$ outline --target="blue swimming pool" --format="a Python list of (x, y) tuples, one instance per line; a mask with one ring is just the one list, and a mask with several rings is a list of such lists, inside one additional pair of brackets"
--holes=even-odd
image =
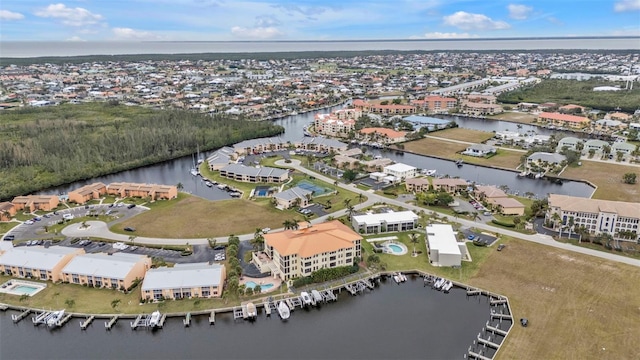
[(266, 186), (257, 186), (255, 189), (255, 193), (254, 191), (255, 196), (260, 197), (264, 197), (268, 196), (269, 191), (270, 187)]
[(404, 252), (404, 250), (401, 246), (393, 244), (388, 244), (390, 245), (387, 245), (389, 249), (391, 249), (394, 253), (398, 253), (399, 254)]
[(319, 186), (311, 182), (304, 180), (303, 179), (295, 185), (306, 190), (312, 191), (314, 196), (321, 195), (329, 192), (332, 190), (327, 188)]
[[(263, 292), (273, 287), (275, 285), (271, 284), (260, 284), (261, 290)], [(249, 281), (245, 283), (245, 286), (248, 288), (254, 289), (258, 284), (252, 281)]]

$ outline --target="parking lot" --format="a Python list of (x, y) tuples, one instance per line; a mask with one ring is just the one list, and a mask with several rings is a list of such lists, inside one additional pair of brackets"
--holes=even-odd
[(467, 228), (468, 229), (461, 229), (460, 232), (464, 234), (466, 240), (471, 241), (475, 241), (479, 243), (481, 243), (487, 246), (491, 246), (497, 239), (496, 237), (481, 233), (474, 232)]
[(393, 185), (389, 183), (379, 182), (369, 177), (368, 177), (357, 180), (357, 183), (372, 189), (373, 190), (382, 190), (391, 186)]
[(304, 215), (315, 215), (319, 217), (324, 216), (328, 214), (324, 209), (324, 206), (320, 204), (312, 204), (304, 208), (298, 210), (298, 212), (302, 213)]
[(315, 162), (313, 166), (314, 170), (327, 175), (331, 176), (335, 178), (342, 178), (344, 172), (341, 170), (327, 165), (321, 162)]

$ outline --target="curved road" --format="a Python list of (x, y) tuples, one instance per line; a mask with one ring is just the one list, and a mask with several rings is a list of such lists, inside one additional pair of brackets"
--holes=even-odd
[[(466, 227), (472, 227), (517, 238), (536, 243), (617, 262), (640, 267), (640, 260), (572, 245), (565, 243), (556, 242), (551, 236), (542, 234), (529, 235), (505, 229), (498, 228), (487, 224), (458, 218), (454, 220)], [(62, 230), (62, 234), (69, 237), (93, 236), (125, 242), (129, 242), (129, 236), (121, 234), (112, 233), (105, 223), (97, 221), (88, 221), (89, 229), (79, 229), (80, 224), (68, 227)], [(372, 192), (359, 189), (353, 184), (337, 183), (340, 188), (367, 196), (368, 200), (353, 207), (357, 209), (365, 208), (377, 203), (386, 203), (414, 211), (423, 211), (427, 213), (436, 213), (430, 210), (378, 195)], [(208, 244), (207, 238), (192, 239), (177, 239), (142, 237), (136, 237), (135, 242), (139, 244), (165, 244), (169, 245), (200, 244)], [(317, 178), (328, 183), (334, 183), (335, 180), (301, 166), (299, 160), (292, 160), (290, 164), (280, 160), (275, 164), (284, 167), (289, 167)], [(311, 220), (311, 223), (322, 223), (330, 216), (335, 218), (346, 215), (347, 211), (345, 209)], [(239, 235), (240, 241), (247, 241), (253, 239), (253, 234)], [(221, 244), (227, 242), (227, 237), (220, 237), (215, 240)], [(282, 229), (272, 229), (277, 231)]]

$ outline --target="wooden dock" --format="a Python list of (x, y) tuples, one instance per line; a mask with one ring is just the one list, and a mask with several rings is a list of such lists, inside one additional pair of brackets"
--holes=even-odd
[(497, 349), (501, 348), (500, 347), (500, 345), (493, 342), (489, 340), (481, 338), (480, 335), (481, 334), (478, 334), (477, 339), (478, 343), (481, 344)]
[(166, 320), (167, 316), (166, 314), (162, 314), (162, 315), (159, 321), (157, 326), (158, 328), (162, 328), (163, 327)]
[(507, 300), (505, 299), (491, 299), (490, 302), (491, 305), (498, 305), (507, 303)]
[(209, 318), (209, 324), (211, 325), (215, 325), (215, 313), (216, 313), (214, 309), (213, 311), (211, 311)]
[(295, 305), (293, 303), (291, 299), (288, 298), (284, 300), (287, 305), (290, 309), (290, 311), (293, 311), (295, 309)]
[(508, 334), (508, 331), (503, 330), (496, 327), (494, 327), (490, 326), (488, 321), (487, 320), (486, 327), (487, 330), (500, 335), (505, 336)]
[(132, 330), (136, 330), (137, 328), (142, 326), (146, 326), (147, 321), (147, 317), (143, 317), (143, 315), (141, 314), (137, 316), (134, 321), (130, 323), (131, 325)]
[(95, 318), (95, 315), (92, 315), (85, 319), (85, 321), (80, 321), (80, 326), (81, 330), (86, 330), (89, 325), (90, 325)]
[(467, 289), (467, 296), (470, 296), (481, 295), (481, 291), (476, 289)]
[(264, 300), (263, 304), (267, 318), (271, 316), (272, 307), (271, 309), (271, 302), (268, 298)]
[(112, 328), (116, 323), (119, 317), (116, 315), (117, 316), (113, 316), (109, 321), (105, 322), (105, 326), (106, 330), (111, 330)]
[(14, 323), (18, 323), (19, 322), (27, 316), (32, 311), (28, 309), (17, 315), (13, 314), (11, 316)]
[(68, 314), (54, 325), (58, 326), (56, 327), (60, 327), (62, 326), (70, 320), (73, 316), (72, 314)]
[(512, 316), (508, 314), (503, 314), (493, 313), (495, 314), (491, 314), (491, 318), (504, 319), (512, 320)]
[(337, 301), (337, 297), (332, 290), (322, 290), (324, 291), (320, 291), (320, 293), (322, 297), (324, 302), (335, 301)]
[(241, 319), (245, 318), (244, 317), (244, 312), (247, 311), (242, 308), (244, 307), (235, 307), (234, 306), (233, 311), (234, 320)]
[(471, 347), (469, 347), (467, 355), (471, 358), (472, 358), (480, 360), (492, 360), (491, 358), (487, 357), (484, 356), (471, 350)]

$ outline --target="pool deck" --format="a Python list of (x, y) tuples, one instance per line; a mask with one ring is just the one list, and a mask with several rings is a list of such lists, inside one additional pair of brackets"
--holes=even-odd
[[(14, 295), (25, 296), (23, 295), (32, 296), (36, 294), (47, 287), (47, 284), (43, 283), (34, 282), (18, 279), (12, 279), (0, 285), (0, 293), (4, 293)], [(17, 291), (14, 289), (20, 286), (23, 286), (31, 288), (34, 288), (34, 290), (30, 292)]]
[(277, 290), (280, 286), (282, 282), (280, 278), (274, 278), (273, 276), (265, 278), (255, 278), (243, 276), (239, 283), (241, 285), (245, 285), (249, 282), (254, 282), (255, 284), (263, 286), (263, 285), (272, 284), (273, 286), (268, 289), (262, 289), (261, 293), (263, 294), (271, 292)]

